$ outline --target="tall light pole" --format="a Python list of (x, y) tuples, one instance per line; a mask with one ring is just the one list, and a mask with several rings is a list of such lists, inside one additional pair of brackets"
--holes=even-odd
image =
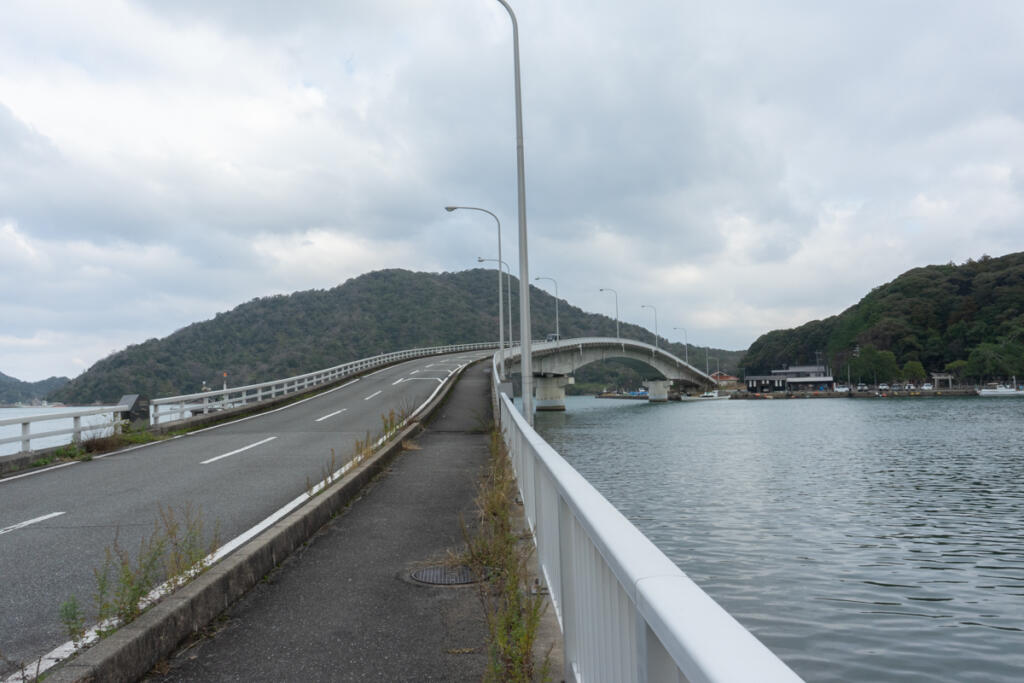
[(685, 328), (681, 327), (674, 327), (673, 330), (682, 330), (684, 335), (684, 361), (688, 363), (688, 345), (687, 332)]
[(619, 327), (619, 315), (618, 298), (618, 294), (616, 290), (611, 288), (602, 288), (598, 291), (604, 292), (608, 291), (613, 293), (615, 298), (615, 307), (616, 315), (615, 313), (616, 325), (616, 338), (619, 339), (620, 338)]
[[(451, 212), (460, 209), (480, 211), (488, 214), (495, 219), (497, 226), (498, 248), (498, 265), (497, 269), (498, 279), (498, 309), (499, 331), (499, 342), (500, 346), (499, 355), (503, 374), (505, 365), (505, 338), (502, 311), (503, 290), (502, 287), (501, 258), (502, 254), (501, 247), (501, 228), (500, 221), (494, 213), (486, 209), (477, 207), (463, 206), (446, 206), (444, 210)], [(511, 328), (508, 333), (511, 335)]]
[(558, 310), (558, 285), (556, 279), (549, 277), (539, 276), (534, 278), (536, 280), (549, 280), (554, 283), (555, 291), (555, 318), (556, 328), (555, 333), (556, 337), (556, 341), (560, 341), (559, 313)]
[[(710, 357), (715, 359), (716, 361), (716, 373), (719, 377), (721, 374), (720, 369), (719, 358), (717, 357)], [(716, 386), (719, 382), (719, 381), (717, 377), (715, 379)]]
[(523, 413), (529, 425), (533, 426), (533, 390), (528, 260), (525, 182), (521, 88), (518, 31), (517, 21), (514, 12), (506, 0), (497, 0), (507, 11), (511, 19), (513, 44), (515, 106), (516, 124), (517, 180), (520, 277), (520, 323)]
[(657, 316), (657, 312), (655, 307), (651, 305), (641, 305), (641, 308), (650, 308), (654, 313), (655, 339), (655, 347), (658, 348), (659, 346), (658, 337)]
[(509, 264), (503, 260), (497, 259), (486, 259), (482, 257), (478, 257), (478, 262), (498, 262), (500, 267), (505, 268), (506, 277), (507, 311), (508, 319), (507, 324), (509, 349), (512, 345), (512, 332), (513, 328), (512, 323), (512, 295), (510, 281), (511, 276)]

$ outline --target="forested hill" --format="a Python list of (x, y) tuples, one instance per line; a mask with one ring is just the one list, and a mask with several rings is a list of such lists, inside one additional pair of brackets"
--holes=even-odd
[(934, 265), (910, 270), (892, 281), (874, 289), (857, 304), (835, 316), (793, 329), (772, 331), (757, 339), (741, 362), (747, 374), (761, 374), (786, 364), (813, 363), (816, 351), (824, 352), (835, 374), (845, 378), (848, 363), (855, 382), (858, 375), (883, 381), (905, 376), (905, 371), (919, 364), (927, 372), (947, 370), (963, 378), (978, 380), (1024, 375), (1024, 252), (993, 258), (987, 256), (958, 265)]
[[(221, 386), (221, 373), (226, 372), (231, 387), (301, 374), (385, 352), (417, 347), (497, 340), (497, 285), (495, 271), (479, 269), (452, 273), (418, 273), (395, 269), (367, 273), (330, 290), (313, 290), (256, 299), (205, 322), (194, 323), (162, 339), (152, 339), (106, 357), (52, 395), (50, 399), (73, 403), (111, 402), (128, 393), (159, 397), (199, 391), (204, 381), (214, 387)], [(562, 300), (559, 305), (562, 338), (593, 335), (615, 336), (614, 318), (586, 313)], [(531, 287), (532, 330), (536, 339), (554, 331), (554, 298), (542, 290)], [(723, 371), (734, 371), (741, 352), (711, 350), (712, 357), (719, 357)], [(652, 342), (652, 333), (638, 326), (622, 324), (621, 336)], [(518, 280), (513, 278), (513, 325), (518, 337)], [(664, 339), (661, 343), (682, 358), (683, 345), (669, 345)], [(691, 362), (705, 355), (691, 345)]]
[(53, 377), (36, 382), (26, 382), (0, 373), (0, 404), (11, 404), (21, 402), (28, 402), (38, 399), (43, 399), (49, 394), (69, 381), (67, 377)]

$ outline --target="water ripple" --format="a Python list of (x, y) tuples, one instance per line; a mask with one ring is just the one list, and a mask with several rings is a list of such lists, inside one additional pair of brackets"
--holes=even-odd
[(930, 400), (739, 401), (659, 405), (579, 398), (569, 400), (566, 415), (537, 414), (538, 430), (693, 579), (808, 681), (1024, 681), (1024, 442), (1020, 437), (1024, 402), (950, 398)]

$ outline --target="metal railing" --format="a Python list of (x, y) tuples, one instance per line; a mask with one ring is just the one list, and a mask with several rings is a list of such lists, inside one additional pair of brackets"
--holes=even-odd
[(501, 428), (517, 477), (526, 517), (534, 537), (540, 570), (547, 585), (564, 637), (565, 675), (574, 681), (645, 682), (653, 681), (766, 682), (802, 680), (793, 671), (700, 588), (631, 523), (529, 426), (508, 395), (500, 392), (497, 359), (491, 377), (499, 408)]
[(405, 350), (379, 355), (292, 377), (255, 384), (150, 400), (150, 423), (154, 425), (181, 420), (191, 415), (204, 414), (235, 408), (303, 391), (322, 385), (331, 383), (372, 369), (408, 359), (455, 352), (498, 348), (498, 342), (483, 342)]
[[(85, 408), (66, 412), (10, 418), (0, 420), (0, 427), (21, 424), (21, 432), (19, 436), (0, 438), (0, 445), (11, 443), (20, 442), (20, 453), (31, 452), (31, 441), (53, 437), (72, 435), (72, 442), (81, 443), (83, 432), (101, 432), (112, 428), (116, 432), (120, 431), (121, 421), (117, 414), (130, 410), (130, 406), (115, 406), (113, 407)], [(32, 433), (31, 426), (36, 423), (67, 420), (73, 419), (73, 427)], [(111, 421), (82, 425), (82, 417), (104, 414), (112, 414)]]

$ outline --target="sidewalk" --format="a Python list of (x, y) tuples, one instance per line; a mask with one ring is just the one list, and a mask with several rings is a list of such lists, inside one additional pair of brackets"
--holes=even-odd
[(211, 625), (206, 635), (173, 655), (163, 673), (150, 672), (147, 681), (480, 681), (486, 664), (486, 625), (475, 585), (437, 586), (419, 583), (409, 576), (416, 569), (443, 562), (449, 550), (459, 550), (463, 544), (459, 518), (472, 519), (477, 480), (488, 458), (489, 435), (481, 431), (490, 421), (488, 375), (478, 366), (467, 369), (433, 422), (415, 441), (421, 450), (407, 450), (347, 508)]

